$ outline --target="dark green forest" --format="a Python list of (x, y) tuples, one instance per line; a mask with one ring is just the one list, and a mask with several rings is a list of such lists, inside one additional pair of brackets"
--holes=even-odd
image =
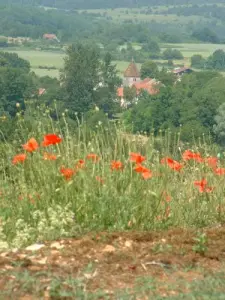
[(163, 23), (154, 21), (133, 23), (133, 21), (116, 23), (111, 20), (105, 19), (95, 15), (84, 12), (56, 10), (46, 10), (43, 8), (33, 6), (13, 4), (2, 4), (0, 7), (0, 35), (16, 37), (20, 36), (25, 37), (29, 37), (33, 39), (38, 39), (42, 37), (44, 33), (55, 33), (62, 43), (73, 42), (79, 40), (91, 40), (107, 45), (114, 43), (118, 45), (128, 42), (146, 43), (150, 37), (158, 40), (158, 42), (167, 42), (172, 43), (201, 41), (200, 42), (221, 43), (225, 42), (224, 29), (225, 24), (222, 21), (223, 16), (225, 20), (225, 9), (218, 7), (216, 9), (221, 15), (221, 21), (218, 23), (214, 18), (208, 19), (194, 23), (180, 24), (178, 27), (176, 23)]
[(103, 21), (101, 25), (96, 23), (94, 27), (92, 26), (94, 22), (93, 18), (90, 16), (86, 18), (79, 14), (74, 12), (72, 13), (61, 12), (53, 10), (46, 11), (40, 8), (28, 6), (23, 6), (13, 5), (11, 6), (4, 6), (0, 7), (0, 34), (7, 36), (15, 37), (20, 36), (30, 37), (34, 39), (40, 38), (45, 33), (53, 33), (57, 34), (59, 38), (65, 41), (75, 38), (83, 37), (87, 36), (88, 37), (92, 35), (93, 31), (97, 32), (99, 26), (105, 26)]
[[(11, 4), (28, 5), (32, 4), (33, 5), (51, 7), (55, 7), (63, 9), (91, 9), (108, 8), (129, 7), (127, 8), (146, 6), (172, 5), (178, 5), (201, 4), (205, 4), (205, 0), (112, 0), (114, 1), (108, 0), (90, 0), (86, 1), (80, 0), (32, 0), (32, 2), (29, 0), (7, 0), (7, 3)], [(225, 3), (225, 0), (211, 0), (210, 3)], [(0, 3), (5, 4), (5, 0), (1, 0)]]

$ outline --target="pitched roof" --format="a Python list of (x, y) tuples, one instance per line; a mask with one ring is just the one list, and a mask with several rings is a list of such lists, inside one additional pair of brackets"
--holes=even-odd
[(173, 72), (174, 74), (178, 74), (186, 71), (192, 71), (192, 69), (188, 67), (180, 67), (182, 68), (174, 69)]
[(140, 77), (140, 74), (138, 69), (134, 61), (132, 61), (129, 65), (127, 69), (126, 69), (124, 73), (124, 77), (136, 77), (136, 78)]
[(154, 95), (158, 93), (159, 91), (159, 82), (158, 82), (154, 79), (147, 78), (140, 82), (138, 82), (133, 84), (133, 87), (134, 85), (137, 91), (137, 95), (138, 94), (143, 90), (147, 91), (150, 95)]
[[(158, 82), (154, 79), (147, 78), (143, 80), (144, 81), (134, 83), (133, 85), (136, 89), (136, 94), (139, 95), (141, 91), (141, 90), (145, 90), (145, 91), (149, 93), (147, 94), (154, 95), (159, 93), (159, 90), (160, 82)], [(124, 89), (123, 87), (119, 87), (117, 90), (117, 96), (121, 98), (123, 98), (124, 94)]]
[(49, 34), (47, 33), (43, 35), (43, 38), (48, 39), (57, 39), (57, 36), (54, 34)]

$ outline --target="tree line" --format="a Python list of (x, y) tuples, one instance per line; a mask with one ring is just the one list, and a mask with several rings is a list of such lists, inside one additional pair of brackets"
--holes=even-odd
[(223, 71), (225, 70), (225, 54), (224, 50), (220, 49), (218, 49), (211, 55), (207, 58), (205, 58), (201, 55), (197, 54), (192, 56), (191, 59), (191, 65), (193, 68), (202, 69), (214, 70)]

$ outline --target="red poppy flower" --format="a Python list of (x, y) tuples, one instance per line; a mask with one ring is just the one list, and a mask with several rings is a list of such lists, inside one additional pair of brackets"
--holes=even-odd
[(205, 193), (209, 193), (212, 192), (213, 188), (214, 187), (209, 187), (206, 179), (204, 178), (200, 181), (196, 181), (195, 180), (194, 185), (199, 188), (199, 192), (202, 193), (207, 192)]
[(138, 173), (141, 173), (150, 172), (150, 170), (142, 165), (140, 164), (139, 164), (135, 166), (134, 171)]
[(75, 173), (75, 171), (73, 169), (69, 168), (61, 167), (60, 171), (63, 176), (64, 176), (66, 180), (70, 180)]
[(130, 153), (130, 160), (131, 162), (135, 162), (136, 164), (140, 164), (147, 159), (146, 158), (146, 157), (143, 156), (139, 153), (132, 153), (134, 152)]
[(123, 168), (123, 163), (120, 161), (112, 161), (111, 164), (111, 170), (122, 170)]
[(215, 174), (220, 176), (225, 175), (225, 168), (215, 168), (214, 171)]
[(85, 161), (82, 159), (80, 159), (75, 166), (75, 168), (76, 170), (83, 169), (85, 165)]
[(53, 154), (46, 152), (43, 154), (43, 159), (46, 160), (56, 160), (57, 158), (57, 156)]
[(97, 162), (100, 160), (99, 156), (96, 154), (93, 153), (89, 154), (85, 157), (89, 160), (91, 160), (96, 163)]
[(167, 157), (165, 159), (164, 157), (161, 161), (162, 164), (165, 164), (172, 169), (179, 172), (183, 167), (183, 165), (176, 161), (171, 158)]
[(19, 163), (23, 163), (26, 159), (27, 158), (26, 154), (17, 154), (19, 155), (15, 155), (12, 161), (13, 164), (15, 165)]
[(195, 153), (189, 150), (186, 150), (183, 154), (182, 156), (185, 161), (193, 159), (194, 160), (198, 162), (203, 162), (204, 160), (201, 156), (201, 154), (199, 153)]
[(29, 152), (32, 152), (38, 149), (39, 147), (38, 143), (35, 138), (31, 138), (27, 143), (23, 145), (23, 149)]
[(214, 169), (215, 168), (217, 168), (218, 158), (216, 157), (209, 157), (205, 159), (207, 163), (210, 167)]
[(44, 136), (44, 141), (42, 142), (42, 146), (46, 147), (52, 145), (59, 144), (62, 140), (58, 135), (54, 134), (48, 134)]
[(143, 172), (142, 175), (143, 179), (147, 180), (151, 178), (153, 177), (151, 176), (153, 176), (151, 171), (150, 170), (147, 172)]
[(98, 182), (102, 184), (104, 183), (104, 179), (98, 176), (95, 177)]

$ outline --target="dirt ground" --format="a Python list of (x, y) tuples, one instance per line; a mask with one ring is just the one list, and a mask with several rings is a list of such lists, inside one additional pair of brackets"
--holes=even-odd
[[(225, 226), (214, 227), (205, 230), (208, 239), (207, 250), (203, 253), (196, 253), (193, 249), (197, 242), (195, 241), (196, 231), (176, 229), (163, 232), (144, 232), (91, 233), (79, 239), (66, 239), (33, 245), (23, 250), (14, 249), (13, 251), (0, 253), (0, 299), (19, 299), (23, 300), (34, 299), (115, 299), (115, 291), (122, 290), (132, 291), (139, 281), (139, 291), (146, 284), (146, 289), (148, 288), (152, 279), (156, 280), (161, 283), (158, 289), (157, 293), (163, 297), (178, 293), (176, 282), (190, 282), (203, 279), (207, 275), (225, 271)], [(72, 296), (72, 291), (81, 292), (80, 296)], [(92, 294), (93, 298), (83, 296), (89, 292)], [(150, 299), (143, 296), (139, 298), (125, 298), (128, 299)], [(103, 293), (94, 298), (94, 293), (99, 293)], [(144, 278), (150, 280), (144, 285)], [(186, 285), (182, 290), (185, 294)]]

